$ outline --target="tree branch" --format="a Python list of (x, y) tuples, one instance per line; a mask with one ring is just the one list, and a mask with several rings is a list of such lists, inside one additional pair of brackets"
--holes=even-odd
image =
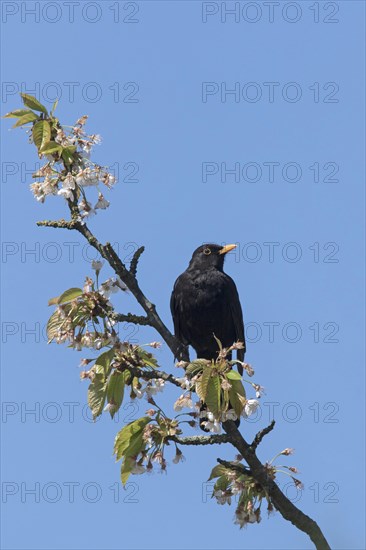
[(140, 325), (150, 325), (150, 322), (147, 316), (141, 316), (130, 313), (125, 314), (117, 313), (113, 313), (109, 315), (111, 319), (117, 322), (126, 322), (135, 324)]
[(265, 436), (266, 435), (272, 431), (275, 425), (275, 420), (272, 420), (272, 421), (269, 426), (268, 426), (257, 433), (253, 441), (252, 440), (251, 448), (254, 452), (256, 449), (261, 442), (262, 440)]
[(136, 276), (137, 270), (137, 265), (140, 257), (143, 252), (144, 252), (145, 248), (144, 245), (137, 249), (137, 250), (134, 254), (130, 264), (130, 268), (129, 270), (132, 275)]
[(69, 223), (63, 220), (57, 221), (48, 221), (38, 222), (38, 225), (58, 228), (75, 229), (84, 236), (91, 246), (95, 248), (100, 254), (105, 259), (127, 287), (147, 314), (148, 324), (154, 328), (160, 334), (171, 350), (175, 357), (185, 361), (189, 360), (187, 348), (180, 343), (170, 332), (157, 313), (155, 305), (149, 301), (140, 288), (138, 282), (134, 273), (129, 271), (119, 258), (110, 243), (103, 245), (97, 240), (86, 225), (78, 220), (79, 212), (78, 214), (77, 206), (70, 201), (68, 201), (72, 219)]
[(228, 443), (231, 442), (231, 437), (226, 434), (214, 434), (210, 436), (193, 436), (189, 437), (169, 436), (167, 439), (175, 442), (182, 445), (207, 445)]
[(137, 367), (133, 367), (128, 365), (129, 366), (118, 367), (116, 368), (122, 372), (127, 370), (135, 377), (141, 378), (146, 381), (151, 380), (161, 379), (174, 385), (181, 388), (181, 382), (171, 374), (169, 374), (163, 371), (155, 369), (150, 371), (147, 371), (141, 368)]
[(224, 431), (231, 437), (232, 443), (237, 449), (246, 461), (250, 468), (251, 474), (255, 479), (266, 491), (271, 498), (274, 506), (281, 514), (283, 517), (308, 535), (318, 550), (330, 550), (330, 547), (317, 523), (295, 506), (282, 492), (276, 483), (268, 474), (266, 467), (261, 463), (252, 447), (246, 441), (237, 428), (233, 421), (228, 421), (223, 424)]
[[(74, 229), (83, 235), (90, 245), (94, 247), (107, 262), (128, 288), (146, 313), (146, 317), (135, 317), (154, 328), (165, 341), (175, 357), (185, 361), (189, 361), (188, 349), (184, 346), (173, 336), (156, 311), (155, 305), (148, 300), (140, 288), (136, 276), (137, 261), (142, 252), (136, 251), (135, 260), (129, 271), (124, 265), (109, 242), (103, 246), (91, 232), (87, 226), (79, 221), (79, 213), (76, 202), (68, 201), (72, 219), (69, 223), (64, 220), (38, 222), (38, 225), (59, 228)], [(228, 441), (238, 450), (250, 467), (250, 471), (255, 480), (263, 487), (271, 498), (274, 506), (284, 518), (308, 535), (318, 550), (331, 550), (321, 530), (315, 521), (298, 509), (281, 491), (273, 479), (269, 477), (266, 467), (260, 461), (256, 455), (255, 450), (265, 435), (273, 429), (272, 424), (257, 434), (254, 439), (252, 445), (249, 445), (240, 433), (233, 421), (225, 421), (223, 425)], [(177, 386), (181, 386), (180, 382), (173, 376), (160, 370), (148, 371), (138, 368), (127, 367), (133, 375), (148, 380), (160, 378)], [(225, 442), (220, 436), (203, 436), (200, 438), (179, 438), (181, 444), (191, 444), (201, 445)]]

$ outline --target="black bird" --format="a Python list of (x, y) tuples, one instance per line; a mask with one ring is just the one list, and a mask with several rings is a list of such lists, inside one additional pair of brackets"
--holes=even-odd
[[(244, 348), (237, 351), (237, 357), (240, 361), (244, 360), (245, 350), (245, 344), (244, 327), (242, 311), (236, 286), (233, 280), (223, 270), (225, 254), (235, 248), (233, 244), (222, 246), (215, 244), (204, 244), (195, 250), (187, 270), (177, 278), (172, 292), (170, 305), (174, 324), (175, 336), (185, 345), (191, 345), (195, 350), (198, 358), (217, 359), (219, 348), (214, 336), (219, 339), (224, 347), (229, 347), (236, 341), (243, 342)], [(242, 374), (242, 367), (238, 364), (238, 370)]]

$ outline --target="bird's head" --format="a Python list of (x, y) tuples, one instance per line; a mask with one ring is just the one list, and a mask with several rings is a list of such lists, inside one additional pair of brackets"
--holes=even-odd
[(215, 244), (204, 244), (196, 249), (193, 254), (188, 268), (195, 269), (205, 270), (215, 268), (222, 271), (223, 269), (224, 261), (226, 253), (236, 248), (236, 244), (230, 244), (223, 246)]

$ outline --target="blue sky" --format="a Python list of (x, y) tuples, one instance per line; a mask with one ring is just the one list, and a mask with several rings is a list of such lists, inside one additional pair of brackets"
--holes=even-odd
[[(80, 115), (89, 114), (88, 130), (102, 135), (104, 142), (95, 149), (95, 161), (119, 168), (119, 183), (108, 196), (112, 207), (91, 220), (91, 228), (102, 241), (113, 241), (125, 260), (140, 245), (147, 247), (139, 266), (139, 282), (170, 328), (169, 297), (174, 280), (186, 267), (194, 249), (203, 242), (238, 243), (237, 250), (227, 256), (226, 270), (237, 283), (247, 327), (248, 360), (256, 370), (256, 380), (266, 388), (259, 419), (241, 424), (248, 440), (274, 417), (278, 425), (258, 450), (263, 462), (287, 446), (297, 450), (287, 465), (297, 465), (306, 489), (298, 496), (285, 478), (277, 480), (291, 498), (320, 524), (333, 549), (364, 549), (364, 328), (364, 73), (364, 2), (279, 2), (272, 9), (260, 2), (103, 2), (74, 3), (73, 10), (62, 2), (2, 2), (2, 113), (19, 107), (18, 91), (33, 93), (47, 105), (61, 95), (57, 114), (65, 124), (72, 124)], [(62, 198), (36, 203), (28, 189), (37, 158), (23, 131), (10, 131), (8, 120), (2, 126), (2, 441), (2, 547), (8, 549), (225, 549), (311, 549), (308, 539), (277, 514), (241, 532), (232, 522), (234, 507), (221, 507), (208, 497), (206, 481), (217, 457), (234, 458), (231, 448), (184, 448), (185, 463), (168, 465), (168, 475), (134, 476), (126, 492), (119, 486), (119, 467), (112, 456), (113, 439), (122, 424), (145, 414), (145, 402), (127, 403), (115, 422), (105, 416), (93, 425), (85, 409), (87, 384), (79, 382), (80, 354), (60, 346), (46, 344), (43, 329), (49, 315), (47, 300), (72, 286), (79, 286), (90, 271), (92, 252), (75, 233), (35, 227), (36, 220), (66, 216)], [(122, 326), (124, 333), (142, 343), (156, 339), (153, 330)], [(172, 355), (164, 348), (156, 353), (165, 370), (175, 372)], [(118, 297), (119, 310), (140, 312), (131, 297)], [(179, 394), (169, 388), (161, 398), (167, 410)]]

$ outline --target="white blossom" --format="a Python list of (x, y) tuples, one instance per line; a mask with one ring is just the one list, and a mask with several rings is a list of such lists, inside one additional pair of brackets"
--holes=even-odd
[(99, 260), (93, 260), (92, 263), (92, 268), (98, 275), (103, 266), (103, 262)]
[(234, 410), (233, 409), (229, 409), (228, 411), (222, 413), (221, 420), (223, 422), (228, 421), (226, 420), (231, 420), (235, 421), (238, 418)]
[(137, 475), (143, 474), (146, 470), (144, 466), (141, 464), (137, 463), (136, 462), (131, 471), (132, 474)]
[(178, 412), (182, 410), (184, 408), (189, 408), (193, 409), (194, 407), (193, 402), (191, 398), (191, 394), (190, 392), (185, 395), (186, 394), (182, 394), (177, 400), (174, 405), (174, 410)]
[(120, 287), (117, 283), (117, 281), (112, 278), (110, 278), (100, 285), (99, 291), (101, 295), (108, 299), (111, 295), (117, 293)]
[(94, 144), (100, 144), (102, 140), (101, 136), (98, 134), (94, 134), (89, 136), (91, 140), (93, 143)]
[(94, 208), (97, 209), (105, 209), (109, 207), (110, 203), (109, 201), (105, 199), (102, 193), (99, 193), (98, 198), (98, 200)]
[(106, 412), (114, 412), (116, 409), (116, 405), (113, 403), (109, 403), (104, 407), (103, 411)]
[(63, 180), (62, 184), (64, 188), (73, 189), (75, 189), (75, 180), (71, 173), (68, 173), (64, 180)]
[(103, 346), (103, 340), (99, 337), (94, 340), (93, 346), (96, 350), (100, 350)]
[(93, 171), (89, 168), (85, 168), (84, 170), (79, 171), (77, 175), (76, 176), (76, 184), (82, 187), (94, 186), (98, 185), (99, 181), (98, 173), (97, 171)]
[(216, 498), (218, 503), (222, 505), (226, 504), (226, 503), (230, 505), (231, 503), (231, 493), (222, 490), (219, 490), (215, 491), (213, 496)]
[(45, 194), (42, 186), (41, 183), (37, 182), (36, 183), (32, 183), (30, 186), (30, 188), (33, 194), (37, 201), (43, 203), (45, 200)]
[(182, 452), (178, 449), (176, 450), (176, 454), (172, 461), (174, 464), (178, 464), (179, 462), (183, 462), (185, 459)]
[(242, 414), (244, 417), (248, 417), (249, 416), (255, 412), (259, 406), (259, 402), (255, 399), (250, 399), (246, 401)]
[(101, 175), (101, 180), (103, 184), (110, 188), (115, 184), (116, 180), (115, 176), (114, 176), (111, 174), (106, 172)]
[(63, 187), (59, 190), (58, 189), (57, 195), (62, 196), (66, 199), (71, 199), (72, 201), (74, 197), (72, 189)]
[(265, 393), (265, 388), (262, 386), (258, 384), (254, 384), (254, 382), (252, 385), (256, 392), (256, 397), (259, 398)]
[(209, 431), (212, 433), (220, 433), (221, 431), (221, 425), (219, 421), (215, 419), (212, 423), (211, 421), (206, 421), (202, 422), (203, 426)]

